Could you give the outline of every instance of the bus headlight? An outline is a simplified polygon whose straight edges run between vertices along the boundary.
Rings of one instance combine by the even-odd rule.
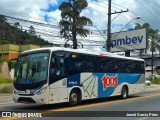
[[[13,92],[14,94],[18,94],[18,93],[14,88]]]
[[[43,88],[36,92],[37,95],[42,94],[44,92],[46,92],[44,91],[48,88],[46,87]]]

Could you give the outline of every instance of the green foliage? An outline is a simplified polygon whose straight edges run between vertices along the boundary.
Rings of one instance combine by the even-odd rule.
[[[5,83],[13,83],[13,80],[10,78],[4,78],[0,77],[0,84]]]
[[[150,83],[156,84],[160,84],[160,78],[156,78],[149,80],[152,82]]]
[[[9,63],[8,61],[9,69],[14,68],[16,67],[17,61],[10,61]]]
[[[142,25],[138,23],[136,23],[135,29],[137,29],[146,28],[147,30],[147,38],[148,38],[146,42],[147,42],[147,49],[150,49],[151,52],[155,52],[157,50],[155,49],[160,50],[160,48],[159,41],[160,43],[159,31],[156,29],[151,28],[150,24],[149,23],[145,23]],[[139,53],[142,54],[142,51]],[[150,38],[151,42],[149,40]]]
[[[73,48],[76,49],[77,47],[77,41],[76,36],[79,35],[83,37],[86,37],[89,32],[86,28],[83,27],[87,25],[92,25],[92,21],[88,18],[84,16],[80,16],[80,14],[84,8],[85,9],[88,5],[88,4],[86,0],[69,0],[69,2],[62,2],[62,3],[59,7],[60,12],[61,10],[61,15],[62,19],[60,20],[59,24],[61,28],[60,35],[66,39],[67,41],[69,40],[73,41]]]
[[[28,44],[43,45],[52,45],[52,43],[48,43],[50,42],[43,40],[45,39],[40,38],[40,36],[36,36],[35,33],[33,26],[31,28],[31,34],[30,34],[26,31],[22,31],[22,27],[21,26],[17,21],[13,26],[8,23],[7,22],[6,18],[4,16],[0,16],[0,44]]]
[[[0,58],[0,63],[7,61],[8,60],[4,58]]]
[[[16,64],[16,62],[11,62],[11,68],[15,68]]]

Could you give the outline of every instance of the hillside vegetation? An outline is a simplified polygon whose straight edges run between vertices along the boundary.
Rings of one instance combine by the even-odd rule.
[[[25,30],[25,32],[20,26],[19,22],[14,23],[14,25],[10,25],[8,21],[7,23],[7,19],[4,16],[0,15],[0,44],[27,44],[44,45],[52,45],[52,43],[50,43],[41,38],[37,36],[36,37],[36,32],[33,26],[30,26],[28,31]]]

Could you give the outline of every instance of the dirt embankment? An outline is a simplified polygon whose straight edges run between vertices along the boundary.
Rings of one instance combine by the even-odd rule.
[[[11,78],[9,69],[8,64],[7,62],[1,62],[0,65],[0,77],[5,78]]]

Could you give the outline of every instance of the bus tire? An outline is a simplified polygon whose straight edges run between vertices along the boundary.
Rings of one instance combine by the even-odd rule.
[[[78,92],[76,90],[72,90],[69,97],[69,102],[70,106],[74,106],[78,104],[80,100],[80,98]]]
[[[127,86],[123,86],[121,92],[121,98],[124,99],[128,97],[128,90]]]

